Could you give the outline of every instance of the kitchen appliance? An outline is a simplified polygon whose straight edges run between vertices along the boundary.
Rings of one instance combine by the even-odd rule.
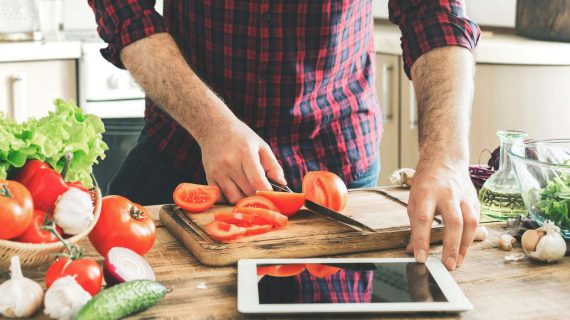
[[[20,41],[41,40],[42,38],[39,28],[36,4],[35,0],[0,0],[0,41]]]
[[[137,138],[144,125],[145,95],[128,72],[117,68],[102,57],[100,51],[106,44],[99,42],[87,42],[82,43],[82,56],[79,62],[79,105],[87,113],[94,114],[102,118],[106,128],[103,139],[110,146],[106,154],[106,158],[93,167],[94,174],[100,184],[103,194],[107,194],[108,185],[129,151],[136,143]],[[80,32],[72,35],[76,38],[90,39],[94,36],[88,33],[80,37]]]
[[[390,187],[379,189],[391,196],[387,197],[371,189],[367,190],[354,189],[348,192],[347,206],[341,213],[372,228],[377,232],[363,232],[304,209],[289,219],[287,227],[273,230],[263,234],[239,238],[229,243],[223,243],[213,240],[206,232],[206,226],[214,220],[215,213],[232,211],[232,207],[228,205],[218,205],[203,213],[190,215],[174,205],[163,206],[159,214],[160,220],[169,231],[173,235],[203,264],[211,266],[231,265],[242,259],[265,258],[302,258],[371,251],[392,248],[405,248],[408,244],[411,231],[406,205],[409,195],[409,190]],[[432,225],[430,240],[432,244],[441,242],[443,235],[443,225],[440,219],[436,219]]]

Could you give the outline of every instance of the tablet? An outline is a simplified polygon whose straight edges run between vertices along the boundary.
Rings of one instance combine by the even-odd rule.
[[[471,310],[472,305],[439,259],[429,258],[426,264],[416,263],[413,258],[368,258],[346,259],[316,258],[318,259],[276,259],[240,260],[238,264],[238,309],[241,313],[254,314],[315,313],[405,313],[428,312],[447,312],[454,313]]]

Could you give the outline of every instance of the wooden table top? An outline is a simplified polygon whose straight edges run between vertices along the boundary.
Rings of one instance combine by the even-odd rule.
[[[405,319],[568,319],[570,315],[570,258],[566,257],[560,263],[551,265],[534,263],[526,259],[516,262],[505,262],[503,257],[510,253],[496,249],[497,239],[502,232],[501,226],[493,226],[486,241],[475,243],[462,267],[451,273],[474,306],[474,310],[457,315],[448,315],[444,316],[435,314],[419,315],[360,316],[357,318],[374,319],[392,318]],[[237,267],[223,267],[215,268],[203,266],[181,246],[158,220],[159,206],[148,207],[158,225],[158,238],[153,248],[147,255],[147,259],[155,271],[158,281],[173,289],[160,304],[142,313],[135,315],[136,318],[203,319],[264,319],[260,316],[252,317],[241,315],[237,312]],[[402,249],[346,255],[341,257],[407,257]],[[43,279],[47,266],[30,270],[24,270],[24,275],[38,281],[43,285]],[[85,239],[81,244],[86,256],[102,260]],[[432,246],[432,255],[440,257],[442,246]],[[48,319],[44,315],[38,312],[36,319]],[[348,319],[346,315],[337,317],[327,316],[326,318]],[[207,284],[205,289],[196,288],[201,283]],[[519,246],[512,251],[516,253],[522,252]]]

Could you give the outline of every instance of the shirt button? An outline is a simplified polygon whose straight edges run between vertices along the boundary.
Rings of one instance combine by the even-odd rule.
[[[269,22],[272,18],[272,14],[270,12],[267,12],[263,13],[263,19],[265,22]]]
[[[261,72],[258,76],[260,80],[264,81],[268,79],[269,75],[268,77],[268,73],[264,72]]]

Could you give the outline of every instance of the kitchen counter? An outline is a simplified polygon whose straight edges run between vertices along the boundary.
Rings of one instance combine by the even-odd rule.
[[[0,63],[5,62],[15,62],[30,61],[51,60],[80,59],[81,55],[81,42],[77,41],[45,42],[26,42],[0,43]]]
[[[496,249],[498,236],[503,232],[502,227],[494,224],[490,229],[488,240],[474,244],[463,266],[451,273],[474,306],[474,310],[458,315],[439,316],[435,314],[425,316],[415,315],[397,317],[402,319],[566,319],[569,311],[568,302],[570,295],[570,258],[566,257],[559,263],[551,265],[539,264],[526,260],[515,262],[504,262],[504,256],[510,253]],[[179,319],[229,319],[250,318],[237,313],[237,284],[236,267],[222,267],[216,268],[203,266],[170,234],[158,219],[159,206],[153,206],[148,209],[158,225],[158,237],[153,249],[145,256],[155,271],[158,280],[173,290],[156,306],[135,316],[142,319],[160,318]],[[346,255],[342,257],[406,257],[405,253],[401,249]],[[47,266],[31,270],[25,269],[23,274],[42,283]],[[102,260],[85,238],[81,243],[86,256]],[[432,253],[439,258],[441,254],[441,246],[432,246]],[[205,283],[206,289],[197,289],[200,283]],[[39,312],[35,318],[48,319]],[[380,319],[380,316],[368,316],[367,319]],[[512,253],[518,253],[522,251],[518,246]],[[257,315],[254,319],[265,319]]]

